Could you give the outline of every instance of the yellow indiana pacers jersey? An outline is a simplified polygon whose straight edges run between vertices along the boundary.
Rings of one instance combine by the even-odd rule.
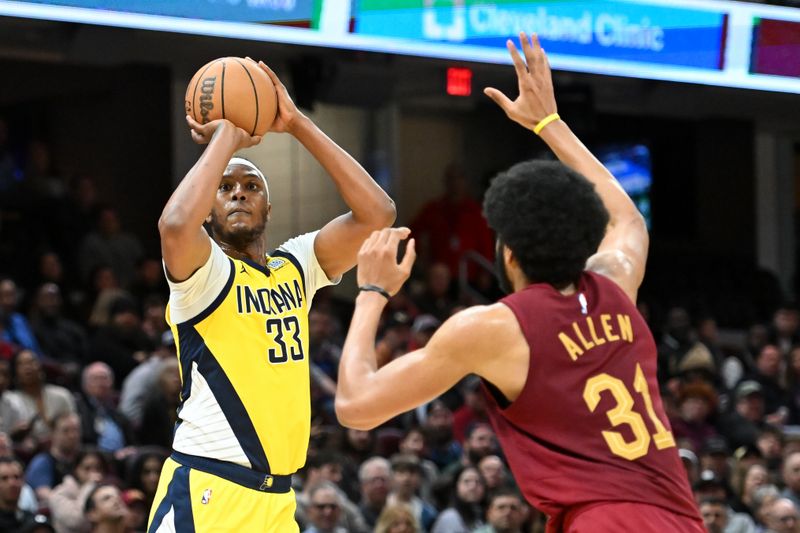
[[[173,446],[176,451],[237,463],[261,472],[284,475],[297,471],[305,462],[310,429],[310,407],[308,345],[308,313],[310,305],[303,267],[293,253],[278,251],[266,258],[266,267],[251,261],[226,258],[230,263],[228,278],[216,299],[201,312],[189,320],[171,325],[176,341],[183,385]]]

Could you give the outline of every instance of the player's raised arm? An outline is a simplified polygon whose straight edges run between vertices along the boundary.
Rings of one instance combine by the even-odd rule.
[[[238,150],[258,144],[262,137],[253,137],[227,120],[216,120],[203,125],[186,116],[193,140],[199,144],[209,145],[175,190],[165,206],[158,223],[161,242],[162,255],[168,272],[173,281],[182,281],[188,278],[205,263],[209,256],[211,248],[208,234],[203,227],[203,223],[210,214],[221,178],[232,155]]]
[[[616,281],[634,302],[643,278],[649,243],[649,238],[645,222],[636,207],[613,176],[590,152],[564,122],[557,118],[557,110],[549,62],[535,34],[530,41],[526,33],[520,33],[523,57],[511,40],[506,43],[513,60],[518,79],[519,95],[513,102],[497,89],[487,88],[484,92],[498,104],[511,119],[530,130],[539,129],[538,133],[563,163],[580,173],[593,183],[611,217],[605,235],[596,253],[587,261],[587,269],[601,273]]]
[[[396,209],[393,201],[354,158],[341,148],[296,108],[285,87],[275,73],[263,63],[259,62],[260,67],[269,75],[276,88],[278,97],[278,115],[271,131],[291,133],[313,155],[331,177],[339,193],[351,211],[333,220],[322,228],[315,240],[314,249],[318,262],[330,279],[336,277],[355,266],[360,246],[372,231],[389,226],[395,221]]]

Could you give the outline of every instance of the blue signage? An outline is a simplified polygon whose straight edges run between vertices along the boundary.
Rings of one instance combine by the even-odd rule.
[[[463,0],[434,1],[430,0],[362,0],[356,8],[354,34],[476,46],[484,48],[504,48],[507,39],[516,37],[520,31],[537,33],[547,53],[666,65],[685,66],[719,71],[723,68],[725,27],[727,15],[723,12],[622,1],[599,0],[591,1],[541,1],[537,2],[513,0],[486,2]]]
[[[240,22],[290,22],[311,20],[314,13],[314,0],[176,0],[170,1],[134,0],[24,0],[30,3],[99,9],[113,11],[187,18]]]

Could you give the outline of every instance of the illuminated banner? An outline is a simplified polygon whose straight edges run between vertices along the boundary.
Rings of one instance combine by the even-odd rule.
[[[124,12],[212,20],[247,22],[275,23],[308,22],[313,18],[315,0],[180,0],[164,1],[142,0],[25,0],[31,3],[99,9]]]
[[[751,57],[750,72],[757,73],[800,78],[800,22],[766,19],[759,19],[754,20],[753,33],[753,51]]]
[[[489,3],[476,0],[361,0],[356,8],[354,30],[357,34],[439,42],[504,49],[506,40],[522,31],[537,33],[548,53],[719,70],[723,67],[726,13],[607,0],[566,2],[553,0],[536,2],[507,0]]]
[[[539,33],[553,69],[577,72],[776,91],[800,94],[800,9],[736,1],[701,0],[230,0],[0,0],[0,16],[42,19],[249,40],[368,51],[445,59],[457,62],[511,63],[504,42],[522,31]]]

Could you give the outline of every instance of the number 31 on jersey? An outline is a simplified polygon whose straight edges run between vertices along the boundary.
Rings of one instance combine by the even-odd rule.
[[[616,401],[616,406],[605,413],[614,428],[624,423],[629,426],[634,436],[631,442],[626,441],[620,432],[607,430],[601,432],[611,452],[616,455],[632,461],[647,455],[651,441],[651,435],[640,413],[634,411],[634,399],[623,381],[606,373],[601,373],[588,379],[584,388],[583,397],[590,411],[594,412],[601,399],[602,392],[609,391]],[[655,412],[646,379],[640,365],[637,363],[633,389],[643,397],[645,409],[656,431],[652,437],[657,449],[661,450],[675,446],[674,436],[666,428]]]

